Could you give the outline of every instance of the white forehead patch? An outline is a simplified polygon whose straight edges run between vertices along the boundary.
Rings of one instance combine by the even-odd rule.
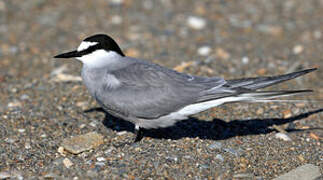
[[[86,49],[99,43],[97,42],[92,42],[86,41],[82,41],[80,45],[77,49],[78,52]]]

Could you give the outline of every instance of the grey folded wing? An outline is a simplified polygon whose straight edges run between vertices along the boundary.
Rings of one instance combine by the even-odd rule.
[[[207,90],[223,86],[227,82],[221,78],[209,78],[197,77],[184,74],[153,64],[136,63],[126,67],[109,73],[115,76],[116,79],[120,82],[120,86],[117,88],[106,89],[104,84],[97,95],[101,102],[100,103],[108,109],[120,114],[124,117],[128,117],[150,119],[155,119],[180,109],[190,104],[198,102],[205,94]]]

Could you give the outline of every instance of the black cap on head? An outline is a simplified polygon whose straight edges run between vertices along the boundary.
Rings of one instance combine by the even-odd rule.
[[[114,51],[121,55],[121,56],[125,56],[122,51],[118,45],[110,36],[103,34],[98,34],[88,37],[82,41],[93,42],[98,42],[98,44],[96,45],[98,49],[105,49],[107,51]]]
[[[103,34],[95,34],[97,35],[90,36],[83,40],[83,42],[96,42],[95,45],[91,46],[90,46],[86,49],[75,51],[70,52],[61,54],[54,57],[55,58],[65,58],[80,57],[91,53],[97,50],[103,49],[107,51],[113,51],[117,53],[122,56],[126,56],[124,54],[118,45],[110,36]]]

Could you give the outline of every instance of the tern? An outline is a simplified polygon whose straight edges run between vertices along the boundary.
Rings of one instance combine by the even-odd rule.
[[[267,101],[276,98],[310,92],[313,90],[292,90],[260,91],[260,89],[295,78],[316,70],[316,68],[309,69],[282,75],[267,77],[242,78],[230,80],[226,80],[220,77],[206,77],[196,76],[178,72],[150,62],[139,59],[126,56],[118,45],[110,36],[103,34],[97,34],[84,39],[76,50],[55,56],[54,58],[75,58],[83,63],[82,70],[82,76],[83,82],[91,95],[106,112],[130,122],[134,124],[136,135],[135,142],[140,141],[143,136],[143,129],[160,128],[172,126],[178,121],[187,119],[189,116],[226,103],[241,102],[258,102]]]

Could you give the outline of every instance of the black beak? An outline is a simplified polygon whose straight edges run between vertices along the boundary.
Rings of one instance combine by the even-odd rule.
[[[54,58],[68,58],[79,57],[82,55],[77,51],[72,51],[70,52],[69,52],[61,54],[54,56]]]

